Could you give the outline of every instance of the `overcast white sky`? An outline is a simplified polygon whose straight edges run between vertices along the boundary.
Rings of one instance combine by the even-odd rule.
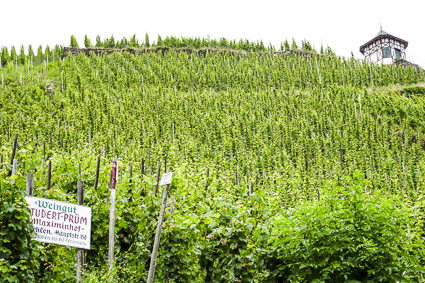
[[[350,56],[352,51],[357,59],[362,57],[358,47],[373,38],[379,31],[381,21],[383,30],[410,43],[406,51],[408,60],[425,67],[425,38],[424,33],[425,25],[424,14],[425,2],[421,0],[376,0],[358,0],[354,1],[334,0],[303,0],[279,1],[265,0],[261,1],[219,0],[180,0],[141,1],[129,0],[114,1],[104,0],[72,0],[67,2],[55,0],[22,0],[18,1],[0,0],[0,46],[32,46],[62,44],[68,47],[72,33],[82,47],[85,33],[94,43],[96,35],[100,35],[102,39],[114,35],[115,39],[121,39],[123,35],[128,38],[134,33],[142,42],[147,31],[151,42],[156,40],[159,33],[163,38],[168,35],[191,37],[195,36],[217,38],[261,40],[267,45],[271,43],[278,48],[283,40],[295,38],[299,45],[304,38],[308,40],[319,50],[322,42],[325,48],[328,44],[338,55]]]

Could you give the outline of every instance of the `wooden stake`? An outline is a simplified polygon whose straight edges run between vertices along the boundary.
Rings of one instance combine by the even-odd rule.
[[[47,190],[50,190],[51,186],[51,173],[52,167],[51,160],[49,160],[48,170],[47,185]]]
[[[206,184],[205,188],[207,189],[208,188],[208,184],[209,172],[209,168],[207,168],[206,175],[207,180],[206,178]]]
[[[145,162],[144,158],[142,158],[141,165],[141,172],[142,178],[144,176],[145,172]]]
[[[33,196],[34,182],[34,178],[33,174],[29,173],[28,173],[26,181],[26,194],[27,196],[31,196],[31,197]]]
[[[82,274],[84,263],[84,250],[79,248],[77,250],[77,283],[80,283],[82,278]],[[77,197],[78,205],[83,205],[84,185],[83,181],[81,180],[80,179],[77,183]]]
[[[173,195],[172,194],[171,199],[170,208],[171,218],[175,217],[174,216],[174,208],[175,196]]]
[[[157,175],[156,180],[156,184],[154,194],[156,197],[158,190],[159,186],[160,176],[161,164],[158,164]]]
[[[17,175],[17,165],[18,161],[15,157],[12,162],[12,167],[11,176],[16,175]],[[16,183],[16,180],[12,180],[11,183],[14,184]]]
[[[15,158],[16,151],[18,144],[17,140],[18,138],[18,134],[16,134],[14,139],[12,151],[11,161],[10,163],[12,166]]]
[[[252,198],[253,190],[253,182],[251,182],[249,188],[249,194],[250,198]]]
[[[161,205],[157,228],[155,238],[153,249],[151,257],[150,266],[148,276],[147,283],[152,283],[154,279],[154,275],[155,271],[157,254],[159,249],[160,239],[164,217],[167,200],[168,197],[168,193],[170,185],[166,185],[166,186],[163,192],[162,203]]]
[[[108,259],[110,276],[109,280],[112,282],[113,280],[112,269],[114,261],[114,236],[115,216],[115,212],[116,190],[117,179],[118,171],[118,166],[116,157],[113,161],[113,166],[111,172],[111,195],[110,199],[111,203],[110,210],[109,236]]]
[[[100,167],[100,155],[99,153],[97,160],[96,170],[96,174],[94,186],[94,190],[96,191],[98,186],[99,175]]]

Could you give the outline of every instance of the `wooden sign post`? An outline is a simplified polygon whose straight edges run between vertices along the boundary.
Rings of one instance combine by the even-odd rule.
[[[77,253],[77,282],[80,283],[82,278],[82,274],[84,263],[84,250],[80,248],[78,248]],[[79,180],[77,183],[77,199],[78,205],[83,205],[84,191],[84,186],[83,181]]]
[[[110,212],[109,235],[109,245],[108,254],[109,272],[113,271],[112,270],[114,259],[114,235],[115,217],[115,213],[116,191],[117,178],[118,170],[118,166],[117,161],[115,158],[113,161],[113,165],[111,173],[111,183]],[[114,280],[113,279],[112,273],[110,273],[110,281]]]
[[[167,203],[168,193],[172,178],[172,172],[170,172],[162,175],[161,181],[159,185],[161,186],[166,185],[166,186],[163,192],[162,203],[161,205],[156,234],[152,253],[151,258],[150,265],[147,282],[152,283],[154,279],[154,275],[155,271],[157,254],[159,249],[161,232],[164,219],[166,205]]]

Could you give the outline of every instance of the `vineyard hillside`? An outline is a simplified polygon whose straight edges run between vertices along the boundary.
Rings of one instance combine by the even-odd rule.
[[[406,282],[423,280],[425,260],[424,235],[425,199],[425,73],[410,67],[369,64],[365,61],[328,54],[289,52],[282,54],[266,51],[240,51],[236,56],[224,48],[212,52],[177,52],[171,48],[166,52],[106,52],[62,56],[63,48],[59,47],[47,56],[2,57],[0,99],[0,228],[0,277],[10,282],[28,281],[47,282],[75,281],[76,248],[31,241],[33,230],[25,199],[28,173],[34,175],[34,196],[77,203],[77,181],[84,183],[84,205],[92,208],[91,249],[85,251],[83,282],[106,282],[112,276],[116,282],[146,282],[164,187],[158,187],[159,175],[169,171],[173,172],[155,271],[155,282],[314,282]],[[108,267],[108,231],[112,160],[118,159],[118,176],[116,192],[115,258],[113,268]]]

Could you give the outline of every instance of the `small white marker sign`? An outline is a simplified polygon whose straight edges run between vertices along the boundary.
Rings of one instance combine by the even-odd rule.
[[[159,184],[160,186],[167,185],[171,184],[171,183],[173,172],[167,172],[169,173],[164,173],[161,177],[160,184]]]

